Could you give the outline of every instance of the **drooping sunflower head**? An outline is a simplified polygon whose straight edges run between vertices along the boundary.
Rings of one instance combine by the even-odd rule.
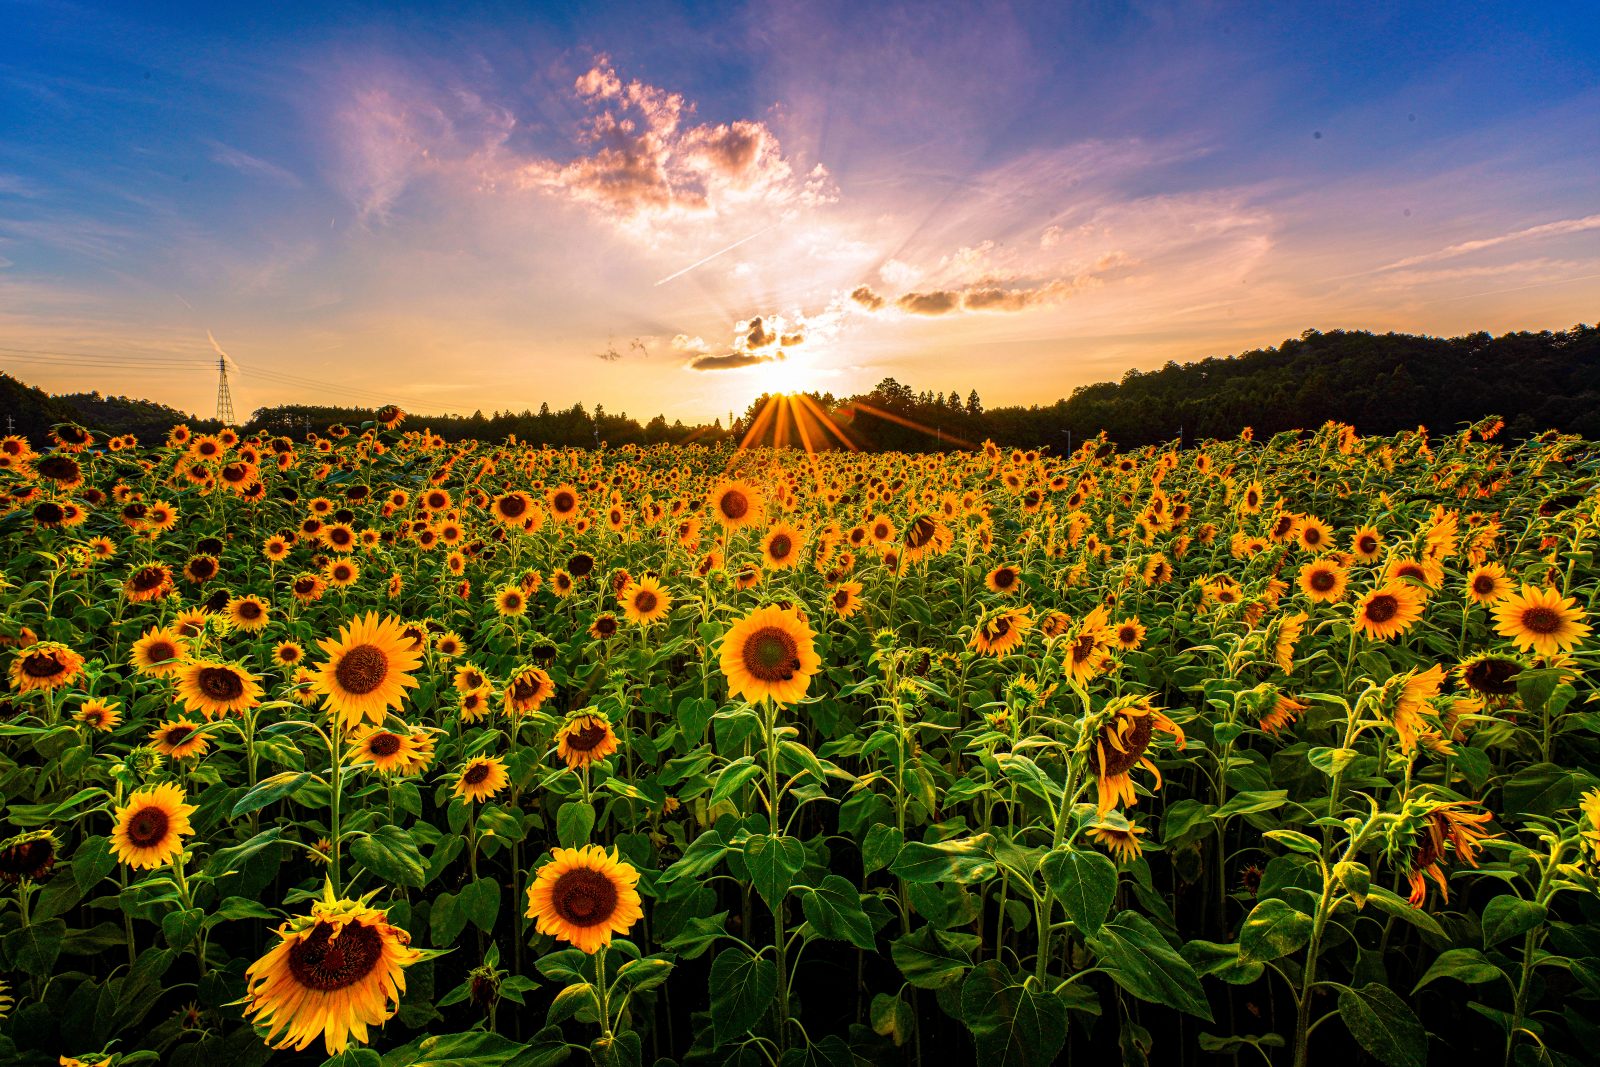
[[[182,850],[184,837],[194,833],[188,817],[198,809],[186,803],[183,791],[176,784],[164,783],[132,794],[116,814],[110,845],[111,850],[118,860],[137,869],[155,869],[175,858]]]
[[[758,609],[731,627],[722,639],[719,650],[721,671],[728,680],[731,694],[753,702],[768,699],[780,704],[795,703],[804,697],[811,677],[819,670],[821,660],[815,651],[813,634],[809,626],[796,612],[777,606],[767,606]]]
[[[1141,838],[1147,832],[1136,821],[1108,812],[1100,823],[1090,827],[1089,835],[1121,864],[1129,864],[1139,859],[1142,854]]]
[[[286,921],[278,930],[280,942],[247,969],[246,1015],[266,1029],[266,1040],[276,1048],[303,1050],[320,1036],[330,1057],[345,1050],[352,1038],[365,1043],[369,1027],[383,1025],[393,1013],[406,985],[404,969],[425,957],[411,947],[408,932],[387,922],[387,913],[368,907],[364,901],[334,899],[330,889],[308,914]]]
[[[1020,645],[1033,621],[1025,608],[1006,608],[986,614],[976,622],[970,644],[973,649],[981,655],[1000,657],[1008,654]]]
[[[518,669],[510,678],[505,688],[505,709],[508,714],[524,715],[535,711],[555,693],[554,681],[544,669],[535,665],[527,665]]]
[[[1142,766],[1155,776],[1154,788],[1161,788],[1161,774],[1147,753],[1157,733],[1165,733],[1176,739],[1181,748],[1185,740],[1181,728],[1152,704],[1147,697],[1128,695],[1112,699],[1086,725],[1093,726],[1089,755],[1091,769],[1095,775],[1098,795],[1098,813],[1102,816],[1119,803],[1131,807],[1138,802],[1130,772]]]
[[[42,883],[49,877],[58,857],[60,845],[51,829],[43,828],[29,831],[0,842],[0,884],[14,885],[24,881]]]
[[[1460,663],[1456,669],[1457,677],[1464,686],[1492,704],[1503,705],[1517,694],[1517,677],[1528,667],[1520,658],[1492,652],[1484,652],[1472,656]]]
[[[318,642],[328,658],[317,670],[316,690],[324,696],[324,706],[349,729],[364,720],[380,724],[387,711],[400,709],[407,690],[419,684],[412,676],[422,658],[404,632],[404,622],[390,615],[381,619],[372,611],[341,628],[339,636]]]
[[[588,711],[570,716],[556,735],[557,753],[570,769],[576,770],[614,754],[619,748],[618,740],[608,719],[598,712]]]
[[[614,934],[625,934],[642,916],[641,899],[637,891],[638,871],[619,859],[615,851],[608,853],[599,845],[590,845],[580,849],[553,849],[553,860],[540,869],[528,892],[528,916],[536,919],[536,930],[572,944],[589,955],[610,944]]]

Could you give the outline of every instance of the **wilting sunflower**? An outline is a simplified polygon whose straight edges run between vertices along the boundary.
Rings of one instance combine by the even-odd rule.
[[[792,568],[800,562],[802,547],[802,536],[798,530],[786,523],[781,522],[774,525],[762,539],[762,555],[766,566],[774,570]]]
[[[198,809],[186,803],[183,790],[173,783],[164,783],[133,793],[116,813],[110,844],[111,850],[118,860],[137,869],[155,869],[174,859],[183,849],[182,837],[194,833],[188,817]]]
[[[520,668],[512,675],[505,688],[504,706],[506,714],[523,715],[535,711],[555,693],[554,682],[543,668],[533,665],[527,665]]]
[[[1520,593],[1511,594],[1493,608],[1497,632],[1513,641],[1520,650],[1531,650],[1544,657],[1551,657],[1571,650],[1591,632],[1592,627],[1585,622],[1586,613],[1576,606],[1575,597],[1564,597],[1555,589],[1524,584]]]
[[[256,677],[238,664],[209,660],[199,660],[184,664],[177,673],[177,695],[182,699],[185,710],[201,712],[209,719],[230,714],[241,713],[259,703],[262,693]]]
[[[68,646],[58,642],[38,642],[19,651],[11,663],[9,674],[13,689],[23,693],[38,690],[50,691],[72,683],[83,670],[84,659]]]
[[[1132,863],[1142,855],[1142,845],[1138,839],[1147,832],[1133,820],[1128,818],[1126,828],[1105,824],[1095,826],[1090,829],[1089,834],[1121,863]]]
[[[1445,676],[1442,667],[1436,665],[1424,671],[1413,670],[1385,685],[1384,703],[1388,705],[1387,713],[1399,739],[1401,751],[1408,754],[1415,750],[1419,736],[1429,725],[1423,715],[1432,713],[1427,702],[1438,695]]]
[[[862,603],[861,594],[863,587],[861,582],[847,581],[841,583],[831,592],[829,600],[832,607],[841,618],[847,618],[861,609]]]
[[[1016,567],[1009,565],[1000,565],[989,571],[985,578],[985,584],[993,592],[1004,594],[1013,594],[1020,588],[1021,576],[1020,572]]]
[[[615,850],[609,853],[597,844],[578,849],[553,848],[553,860],[540,869],[527,891],[529,904],[526,916],[536,918],[536,930],[571,944],[590,955],[609,945],[614,934],[625,934],[642,916],[641,899],[637,891],[638,873],[632,866],[620,860]]]
[[[742,481],[722,481],[715,486],[709,495],[708,504],[715,520],[727,530],[732,531],[759,523],[764,516],[764,505],[761,495],[753,487]]]
[[[156,751],[173,759],[182,759],[202,755],[208,750],[209,743],[198,723],[186,719],[166,721],[151,731],[148,737]]]
[[[1472,656],[1457,666],[1456,673],[1461,683],[1492,705],[1502,706],[1517,694],[1517,676],[1528,666],[1520,660],[1503,654],[1485,652]]]
[[[572,717],[565,723],[556,736],[558,754],[566,763],[569,768],[575,770],[605,758],[618,750],[618,740],[607,718],[596,713],[584,713]]]
[[[1435,881],[1444,900],[1448,902],[1448,883],[1443,867],[1450,855],[1471,867],[1478,867],[1476,856],[1483,840],[1497,835],[1486,833],[1485,824],[1493,820],[1493,813],[1487,810],[1471,811],[1482,806],[1478,801],[1427,802],[1428,810],[1418,818],[1414,815],[1399,822],[1394,832],[1410,835],[1413,852],[1407,873],[1411,889],[1408,899],[1412,906],[1419,908],[1425,903],[1428,877]]]
[[[353,744],[348,757],[353,764],[369,767],[380,774],[389,774],[404,770],[414,756],[415,746],[410,735],[367,724],[360,728],[353,739]]]
[[[99,698],[90,698],[83,703],[73,717],[78,721],[99,732],[110,732],[118,726],[122,720],[120,703]]]
[[[1104,670],[1109,662],[1107,643],[1116,640],[1108,628],[1108,613],[1103,605],[1097,607],[1076,626],[1071,629],[1065,642],[1062,667],[1070,679],[1078,685],[1085,687]]]
[[[318,641],[328,658],[317,670],[316,690],[325,696],[324,707],[350,729],[364,719],[380,724],[388,711],[401,709],[406,690],[419,684],[410,674],[420,666],[421,657],[404,634],[404,622],[390,615],[381,619],[374,611],[342,627],[338,638]]]
[[[1485,563],[1474,568],[1468,575],[1466,581],[1466,593],[1471,601],[1481,606],[1493,605],[1511,596],[1515,588],[1507,577],[1503,566],[1496,563]]]
[[[1309,705],[1296,700],[1280,692],[1275,694],[1271,708],[1261,716],[1259,726],[1265,732],[1274,735],[1296,722]]]
[[[627,621],[643,626],[660,621],[669,613],[673,598],[658,580],[650,576],[644,576],[630,583],[619,596],[619,602]]]
[[[1091,767],[1095,773],[1098,799],[1097,811],[1102,817],[1119,803],[1130,807],[1138,803],[1130,772],[1137,767],[1143,767],[1155,775],[1154,788],[1161,788],[1161,776],[1159,770],[1146,754],[1156,732],[1170,734],[1183,747],[1185,739],[1181,729],[1145,697],[1123,696],[1114,699],[1102,709],[1090,756]]]
[[[1370,640],[1389,640],[1407,630],[1421,617],[1423,610],[1421,591],[1401,581],[1387,581],[1362,597],[1355,607],[1354,628]]]
[[[1002,657],[1020,645],[1032,621],[1025,609],[1007,608],[980,619],[976,624],[970,642],[971,647],[980,654]]]
[[[13,885],[23,881],[43,883],[53,869],[59,854],[59,843],[49,828],[29,831],[0,842],[0,884]]]
[[[1299,571],[1298,582],[1301,589],[1309,599],[1315,602],[1330,603],[1337,602],[1343,598],[1348,584],[1348,575],[1345,569],[1330,559],[1322,559],[1305,564]]]
[[[269,620],[269,609],[261,599],[253,595],[246,595],[230,599],[226,608],[226,615],[233,628],[245,633],[254,633],[265,629]]]
[[[458,775],[452,795],[476,802],[486,801],[509,785],[509,776],[503,762],[495,757],[478,757],[469,761]]]
[[[770,699],[779,704],[790,704],[804,698],[811,677],[819,670],[821,659],[815,651],[812,630],[796,612],[777,606],[766,606],[756,610],[729,629],[719,645],[720,667],[729,684],[730,694],[754,702]]]
[[[424,954],[411,948],[408,932],[388,923],[386,913],[369,907],[365,902],[334,898],[330,885],[308,915],[295,917],[278,927],[280,942],[247,969],[246,1014],[266,1030],[266,1042],[276,1048],[303,1050],[321,1035],[328,1055],[338,1055],[352,1039],[365,1044],[370,1026],[381,1026],[391,1017],[405,988],[404,969],[424,958]],[[283,1039],[272,1044],[281,1031]]]

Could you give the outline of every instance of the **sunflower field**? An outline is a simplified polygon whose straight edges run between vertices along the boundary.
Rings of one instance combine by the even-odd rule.
[[[1097,438],[1066,456],[995,448],[921,455],[693,447],[573,450],[445,441],[389,409],[369,424],[291,439],[175,429],[157,446],[62,425],[50,443],[0,440],[0,1062],[7,1064],[336,1064],[366,1067],[705,1064],[1375,1063],[1411,1067],[1463,1055],[1504,1064],[1590,1064],[1600,1043],[1600,723],[1591,622],[1600,590],[1600,451],[1573,437],[1499,443],[1493,419],[1451,435],[1362,438],[1349,427],[1125,453]]]

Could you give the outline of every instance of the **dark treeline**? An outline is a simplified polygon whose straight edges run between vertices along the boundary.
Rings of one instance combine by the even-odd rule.
[[[976,391],[919,392],[890,378],[857,396],[810,395],[837,431],[865,449],[915,451],[974,446],[987,438],[1004,445],[1048,446],[1058,451],[1103,431],[1125,448],[1169,441],[1232,437],[1247,425],[1261,436],[1340,420],[1367,434],[1386,434],[1423,425],[1443,433],[1495,413],[1507,419],[1507,437],[1522,438],[1550,428],[1600,440],[1600,327],[1580,325],[1567,330],[1439,338],[1404,334],[1311,330],[1276,347],[1146,371],[1130,369],[1120,381],[1084,386],[1051,405],[986,408]],[[753,425],[762,444],[785,432],[788,444],[801,443],[792,421],[784,432],[782,417],[762,419],[763,396],[729,427],[669,422],[659,415],[647,422],[581,405],[559,410],[412,416],[407,428],[426,427],[447,440],[518,440],[529,444],[579,447],[672,444],[742,439]],[[146,443],[161,439],[174,422],[209,431],[217,424],[147,401],[82,392],[53,397],[0,373],[0,416],[10,416],[14,431],[42,445],[52,424],[72,420],[105,434],[133,433]],[[339,424],[355,426],[374,417],[372,409],[289,404],[255,411],[244,430],[300,436]],[[817,448],[836,441],[836,435],[813,422],[809,436]]]

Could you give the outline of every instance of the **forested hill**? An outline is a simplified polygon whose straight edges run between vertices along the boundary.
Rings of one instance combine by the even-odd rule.
[[[1338,420],[1370,435],[1424,426],[1443,434],[1492,414],[1506,418],[1506,437],[1517,440],[1551,428],[1600,441],[1600,327],[1581,325],[1567,330],[1439,338],[1404,334],[1311,330],[1274,348],[1143,371],[1129,370],[1120,381],[1083,386],[1054,404],[985,408],[976,390],[921,393],[891,378],[858,396],[812,395],[843,432],[866,449],[931,450],[991,439],[1006,445],[1064,447],[1103,431],[1125,448],[1168,441],[1232,437],[1247,425],[1261,436]],[[533,445],[653,444],[719,440],[750,427],[767,398],[762,396],[730,428],[669,423],[659,415],[645,423],[595,407],[463,415],[416,414],[407,425],[426,426],[447,439],[501,440],[511,435]],[[132,433],[151,444],[180,420],[200,431],[216,425],[150,401],[83,393],[53,397],[0,373],[0,418],[11,416],[15,430],[43,446],[50,425],[73,420],[103,434]],[[272,433],[322,431],[335,422],[353,426],[373,418],[371,409],[294,405],[256,411],[244,429]]]

